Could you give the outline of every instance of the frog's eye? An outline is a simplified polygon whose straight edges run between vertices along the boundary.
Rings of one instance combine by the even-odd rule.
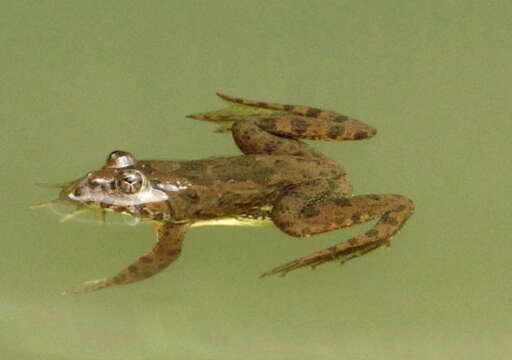
[[[144,184],[144,177],[139,171],[135,170],[125,170],[121,175],[117,183],[118,187],[126,194],[132,194],[136,193],[141,190]]]
[[[112,152],[107,156],[106,165],[106,167],[111,168],[123,168],[127,167],[132,166],[136,163],[131,153],[123,151],[117,150]]]

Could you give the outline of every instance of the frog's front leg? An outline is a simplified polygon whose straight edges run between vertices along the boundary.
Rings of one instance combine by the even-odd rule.
[[[186,231],[186,225],[164,224],[158,224],[156,232],[157,234],[157,241],[155,246],[147,253],[140,257],[129,266],[121,271],[115,276],[108,278],[86,282],[83,286],[70,292],[76,294],[88,292],[97,290],[116,285],[123,285],[143,280],[156,274],[173,262],[177,259],[181,252],[184,235]]]
[[[283,231],[293,236],[307,236],[338,229],[370,221],[376,218],[380,218],[373,228],[344,242],[295,260],[266,272],[262,276],[280,273],[284,275],[288,272],[306,266],[315,267],[326,262],[336,260],[342,263],[385,245],[389,245],[391,239],[405,223],[414,210],[414,206],[411,200],[403,196],[387,194],[377,195],[362,195],[350,197],[341,197],[329,192],[329,182],[325,180],[317,180],[297,187],[292,191],[282,196],[272,210],[272,220]]]

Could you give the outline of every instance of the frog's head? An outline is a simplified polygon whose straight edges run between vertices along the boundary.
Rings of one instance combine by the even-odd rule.
[[[168,213],[167,196],[163,191],[153,188],[147,178],[137,167],[137,162],[130,153],[122,151],[114,151],[108,155],[105,164],[101,169],[88,173],[84,176],[68,184],[63,185],[57,201],[74,204],[80,209],[86,209],[104,211],[112,211],[131,215],[135,217],[150,220],[161,220],[165,218],[164,214]]]

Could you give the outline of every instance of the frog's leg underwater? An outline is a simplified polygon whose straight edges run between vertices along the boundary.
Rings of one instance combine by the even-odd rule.
[[[121,271],[115,276],[108,278],[86,282],[83,286],[77,289],[70,291],[70,293],[78,294],[97,290],[116,285],[123,285],[143,280],[156,274],[176,260],[179,256],[181,252],[184,236],[187,227],[186,225],[164,224],[156,224],[157,241],[154,247],[147,253],[140,257],[129,266]]]
[[[348,240],[328,248],[290,262],[262,274],[264,276],[280,273],[284,275],[288,272],[306,266],[315,267],[326,262],[335,260],[342,263],[385,245],[389,245],[391,239],[400,229],[414,211],[414,206],[411,200],[400,195],[383,194],[377,195],[361,195],[349,197],[343,197],[329,191],[329,181],[321,179],[297,186],[292,190],[284,194],[276,203],[272,211],[272,220],[281,230],[292,236],[302,237],[339,229],[366,222],[379,218],[378,222],[369,230]]]

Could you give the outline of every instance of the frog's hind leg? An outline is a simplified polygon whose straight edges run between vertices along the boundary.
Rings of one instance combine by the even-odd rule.
[[[307,266],[315,267],[326,262],[335,261],[342,263],[388,244],[393,235],[397,233],[413,212],[414,206],[411,200],[403,196],[386,194],[378,195],[362,195],[350,197],[342,197],[329,193],[328,186],[325,180],[318,180],[307,184],[301,185],[283,196],[274,207],[272,214],[272,220],[279,228],[290,235],[299,237],[312,235],[342,228],[379,218],[378,222],[369,230],[346,241],[304,257],[295,260],[266,272],[262,276],[280,273],[284,275],[290,271]]]
[[[186,229],[185,225],[162,224],[157,226],[157,242],[151,251],[140,257],[128,267],[124,269],[115,276],[109,278],[85,282],[81,288],[71,291],[71,293],[78,294],[102,289],[110,286],[127,284],[143,280],[156,274],[173,262],[178,258],[181,252],[183,240]]]
[[[349,140],[359,140],[369,138],[376,134],[376,129],[358,120],[337,113],[333,111],[298,105],[287,105],[242,99],[218,93],[221,98],[230,102],[256,108],[275,111],[268,113],[252,113],[246,114],[234,112],[211,112],[189,115],[192,118],[215,122],[221,124],[220,132],[231,130],[235,134],[237,124],[243,122],[252,122],[261,130],[285,138],[320,140],[334,140],[338,141]]]

